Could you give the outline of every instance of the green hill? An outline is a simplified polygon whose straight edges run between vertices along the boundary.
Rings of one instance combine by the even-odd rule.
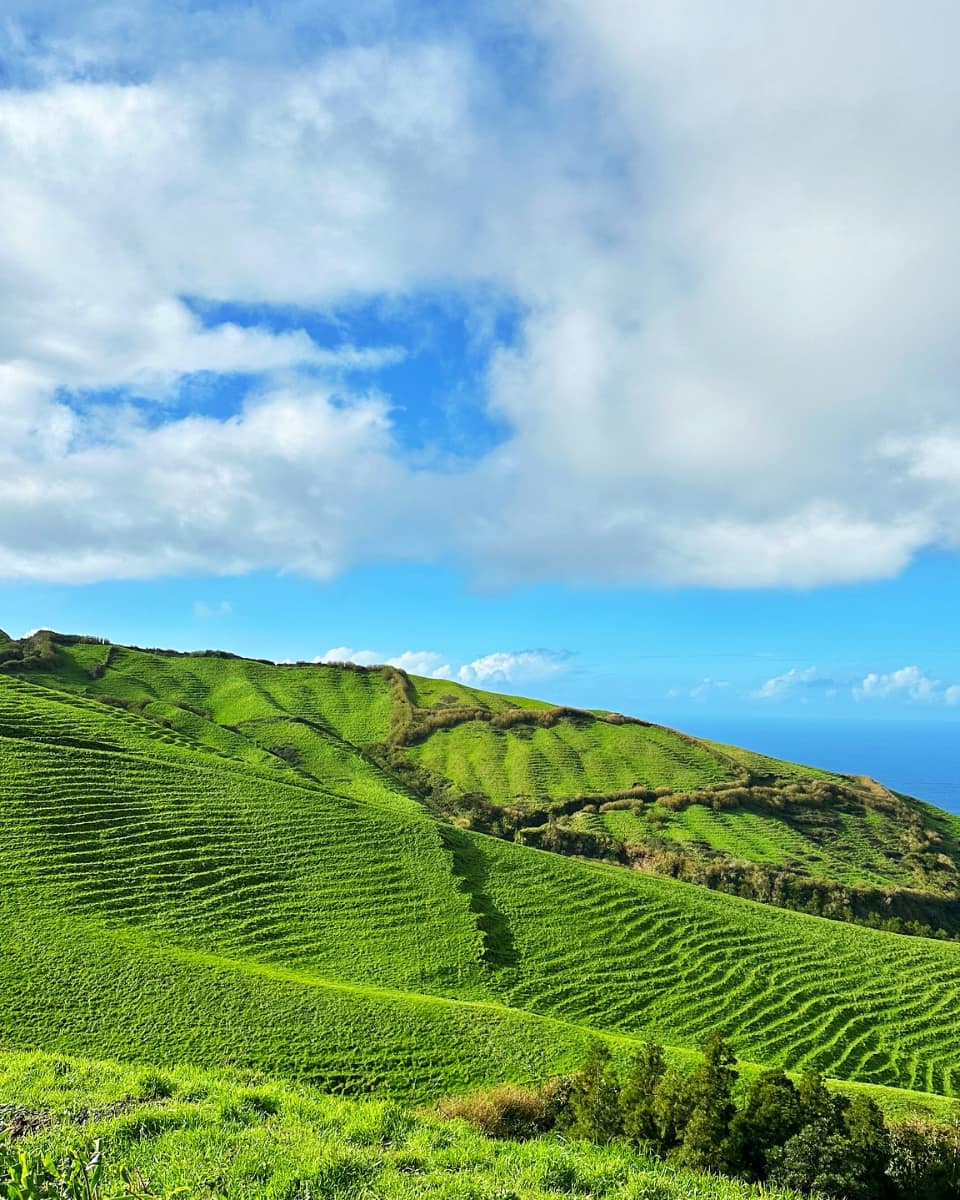
[[[387,757],[443,814],[482,829],[512,833],[528,843],[587,856],[602,857],[731,890],[757,898],[789,902],[791,888],[802,905],[825,901],[829,890],[796,884],[798,879],[820,880],[850,888],[844,901],[848,918],[884,911],[954,931],[960,929],[960,913],[952,903],[960,894],[958,824],[950,817],[867,779],[835,774],[696,739],[664,727],[618,715],[553,709],[503,711],[501,697],[463,696],[453,685],[407,683],[408,720],[392,737]],[[894,904],[877,892],[902,894]],[[745,877],[743,863],[756,869]]]
[[[449,681],[413,679],[394,669],[307,665],[283,666],[225,656],[146,652],[43,633],[0,649],[0,670],[46,687],[69,690],[144,718],[169,738],[273,772],[289,767],[301,777],[366,798],[406,792],[458,825],[565,852],[611,860],[792,907],[855,919],[898,918],[960,934],[960,821],[869,780],[834,774],[703,741],[639,719],[566,708],[479,691]]]
[[[255,1068],[341,1092],[372,1091],[420,1100],[502,1078],[533,1081],[570,1068],[599,1034],[621,1055],[650,1033],[684,1054],[719,1024],[748,1063],[816,1068],[839,1079],[953,1096],[960,1087],[960,944],[865,929],[765,905],[652,874],[536,848],[536,817],[547,808],[543,831],[592,816],[644,820],[649,806],[666,822],[727,816],[726,835],[738,856],[793,825],[777,816],[774,792],[850,826],[847,842],[829,848],[828,866],[870,858],[876,876],[892,888],[907,856],[887,842],[877,786],[775,762],[614,715],[582,713],[406,677],[394,670],[264,663],[219,655],[173,655],[42,634],[0,652],[0,1046],[198,1066]],[[769,811],[690,802],[693,793],[721,796],[726,786],[770,791]],[[953,818],[895,797],[941,838],[939,854],[952,863]],[[596,797],[624,790],[642,805],[587,813],[580,782]],[[470,828],[520,809],[515,841]],[[829,804],[834,795],[862,800],[864,816]],[[522,777],[543,790],[519,794]]]

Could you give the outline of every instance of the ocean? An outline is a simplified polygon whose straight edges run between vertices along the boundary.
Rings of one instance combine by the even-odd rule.
[[[904,792],[956,813],[960,813],[960,721],[819,720],[780,718],[759,718],[713,717],[706,714],[689,716],[677,721],[677,727],[697,736],[737,745],[781,758],[841,772],[869,775],[894,790]]]

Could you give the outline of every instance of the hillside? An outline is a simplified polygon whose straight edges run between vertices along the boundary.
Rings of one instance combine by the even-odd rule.
[[[703,741],[650,722],[608,713],[593,713],[488,693],[445,680],[414,679],[392,668],[274,664],[226,657],[147,652],[44,634],[0,648],[0,671],[40,685],[83,695],[147,720],[162,735],[272,773],[281,771],[365,798],[407,795],[454,825],[569,854],[602,859],[787,907],[903,931],[960,935],[960,822],[922,803],[891,792],[875,781],[830,773]]]
[[[598,1033],[621,1054],[650,1033],[682,1052],[720,1024],[749,1063],[817,1068],[840,1079],[950,1095],[960,1090],[960,945],[869,930],[772,907],[616,865],[553,853],[471,829],[437,818],[438,789],[417,792],[411,772],[390,770],[391,761],[476,730],[508,739],[503,770],[528,770],[541,732],[570,747],[566,768],[612,790],[627,774],[654,783],[661,768],[683,789],[737,779],[740,766],[759,771],[755,759],[624,718],[575,713],[470,691],[468,702],[486,713],[461,720],[461,690],[383,670],[270,664],[221,656],[177,656],[41,635],[0,652],[0,964],[0,1046],[215,1067],[230,1064],[308,1081],[332,1091],[373,1091],[421,1100],[495,1079],[536,1080],[571,1067]],[[823,774],[762,760],[766,777],[785,787]],[[947,840],[953,821],[930,810]]]
[[[121,1186],[120,1163],[152,1182],[152,1193],[166,1195],[181,1187],[184,1195],[235,1200],[301,1200],[305,1197],[374,1195],[389,1200],[428,1196],[462,1200],[549,1200],[559,1194],[614,1200],[751,1200],[796,1200],[796,1193],[678,1170],[621,1146],[598,1146],[549,1138],[523,1143],[489,1140],[461,1121],[443,1122],[432,1114],[413,1114],[388,1101],[335,1099],[285,1081],[180,1068],[169,1072],[102,1061],[33,1054],[0,1055],[0,1114],[13,1112],[19,1134],[15,1147],[35,1162],[44,1154],[57,1161],[71,1148],[85,1146],[88,1158],[95,1138],[104,1145],[105,1180],[112,1190]]]

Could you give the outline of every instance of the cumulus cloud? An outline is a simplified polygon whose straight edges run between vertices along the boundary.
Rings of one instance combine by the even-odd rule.
[[[866,675],[853,694],[857,700],[886,700],[891,698],[906,699],[913,702],[955,704],[960,693],[960,689],[955,685],[945,689],[942,682],[927,675],[916,665],[901,668],[889,673],[872,672]]]
[[[949,685],[931,676],[915,664],[888,672],[869,672],[852,685],[847,672],[824,673],[815,667],[792,668],[767,680],[750,694],[752,699],[768,702],[799,699],[806,702],[816,693],[831,697],[838,696],[850,697],[859,702],[917,703],[954,706],[960,704],[960,684]]]
[[[960,192],[960,87],[950,49],[960,35],[960,10],[943,0],[930,0],[921,21],[897,5],[685,1],[636,18],[620,0],[549,0],[498,16],[546,68],[520,95],[472,16],[455,34],[384,0],[350,7],[289,5],[267,22],[259,6],[234,0],[228,19],[155,2],[29,5],[16,0],[0,32],[23,85],[0,90],[0,248],[5,298],[0,323],[0,577],[67,581],[280,568],[324,577],[364,560],[456,558],[493,585],[529,579],[779,586],[894,576],[922,546],[960,542],[960,435],[956,423],[955,313],[960,305],[960,247],[953,233]],[[517,339],[494,352],[487,380],[488,409],[508,430],[503,443],[454,476],[408,460],[377,372],[405,353],[401,345],[322,347],[307,329],[205,323],[187,298],[282,306],[286,312],[328,312],[359,300],[436,292],[507,296],[522,315]],[[261,381],[242,407],[225,415],[174,406],[178,381],[195,373],[256,375]]]
[[[457,675],[460,681],[469,684],[514,683],[544,679],[566,670],[568,655],[548,650],[522,650],[511,652],[497,652],[485,655],[459,667]]]
[[[315,658],[314,662],[333,662],[348,661],[363,665],[385,664],[395,666],[412,674],[442,679],[456,677],[460,682],[484,686],[501,683],[514,683],[542,679],[558,674],[567,668],[568,653],[547,650],[525,650],[510,652],[493,652],[456,667],[451,665],[444,655],[430,650],[406,651],[394,656],[384,655],[372,650],[357,650],[344,646],[338,646]]]
[[[397,667],[411,674],[436,678],[449,678],[452,673],[451,665],[444,661],[444,657],[436,652],[428,651],[406,651],[401,654],[387,660],[390,665]]]
[[[311,660],[315,663],[328,663],[351,662],[364,666],[377,665],[382,665],[385,661],[383,656],[372,650],[360,650],[345,646],[336,646]]]
[[[358,650],[345,646],[337,646],[312,660],[317,663],[330,662],[351,662],[361,665],[390,665],[401,669],[410,674],[438,678],[449,678],[452,672],[451,666],[445,662],[443,656],[433,651],[405,651],[395,656],[384,655],[374,650]]]
[[[820,673],[817,668],[812,666],[804,669],[793,668],[769,679],[750,694],[753,699],[764,701],[777,701],[815,691],[833,692],[837,686],[833,679]]]

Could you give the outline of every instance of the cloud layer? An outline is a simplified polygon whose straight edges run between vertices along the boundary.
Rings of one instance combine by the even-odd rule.
[[[551,0],[502,17],[520,60],[491,55],[492,31],[472,17],[454,31],[386,2],[359,5],[347,21],[329,6],[325,38],[309,37],[303,5],[267,24],[255,5],[233,4],[229,22],[145,0],[126,6],[14,5],[3,32],[17,85],[0,91],[0,270],[0,578],[68,581],[277,568],[323,577],[369,560],[458,561],[487,583],[553,578],[618,584],[659,581],[726,586],[800,586],[894,575],[924,546],[955,544],[960,536],[960,412],[954,314],[960,306],[960,246],[954,233],[960,192],[960,89],[951,54],[960,32],[957,6],[931,0],[921,21],[896,5],[736,1],[732,9],[689,0],[642,15],[614,0]],[[510,432],[502,444],[458,471],[429,469],[402,451],[391,397],[378,386],[378,371],[405,353],[399,345],[321,347],[304,329],[201,322],[186,297],[325,312],[365,299],[427,296],[440,289],[480,306],[500,294],[523,314],[517,339],[491,351],[486,403]],[[258,383],[230,412],[178,402],[181,381],[199,375],[217,381],[244,374]],[[463,666],[479,683],[500,668],[483,659]]]

